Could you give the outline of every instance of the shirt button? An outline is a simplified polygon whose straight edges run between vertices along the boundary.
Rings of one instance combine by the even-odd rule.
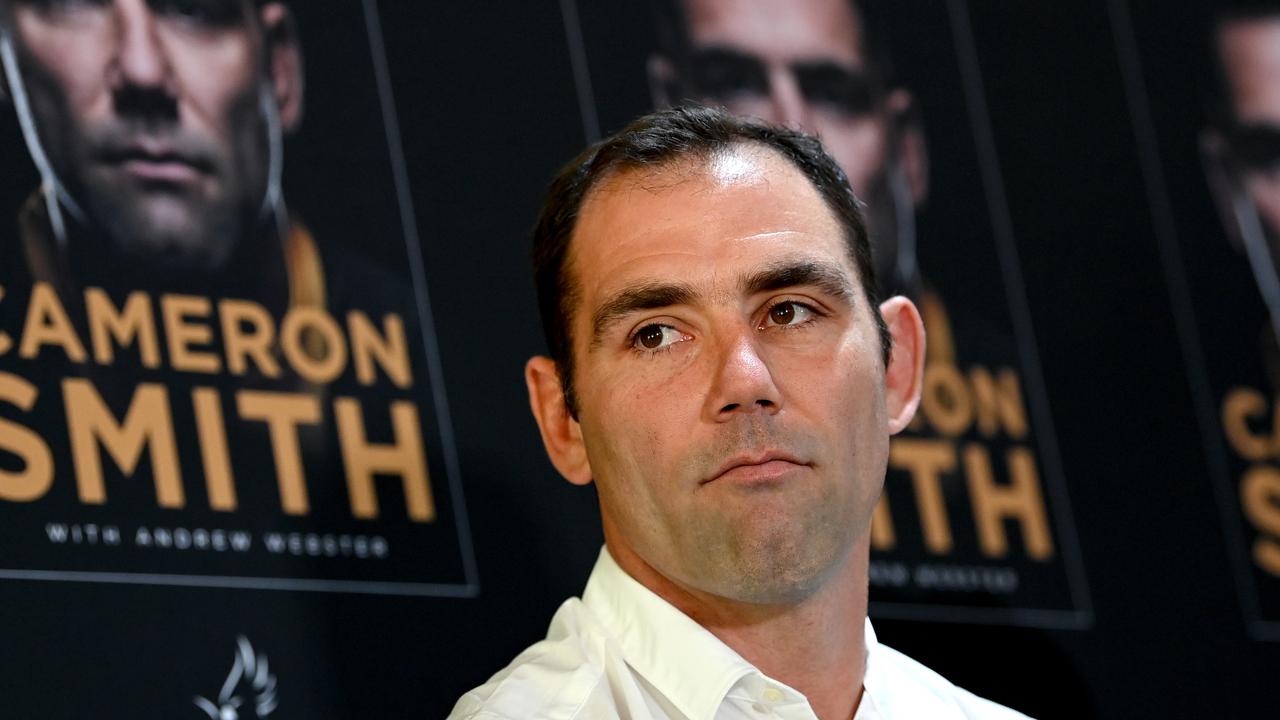
[[[784,693],[776,687],[769,687],[764,690],[763,695],[763,699],[770,703],[776,703],[782,701],[784,698]]]

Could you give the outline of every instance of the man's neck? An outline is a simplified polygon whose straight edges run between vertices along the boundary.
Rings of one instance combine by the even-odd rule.
[[[845,562],[813,595],[795,603],[765,605],[737,601],[686,588],[665,577],[628,548],[618,543],[607,543],[612,557],[628,574],[693,619],[769,677],[784,683],[805,695],[820,720],[850,720],[861,699],[863,678],[866,666],[865,620],[867,612],[869,534],[854,546]]]

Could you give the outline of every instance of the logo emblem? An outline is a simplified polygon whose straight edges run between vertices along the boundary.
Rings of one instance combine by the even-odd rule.
[[[268,718],[277,707],[276,694],[276,678],[270,672],[266,655],[256,653],[247,638],[242,635],[237,637],[237,650],[232,668],[214,702],[202,696],[195,696],[194,703],[212,720],[246,720],[250,718]]]

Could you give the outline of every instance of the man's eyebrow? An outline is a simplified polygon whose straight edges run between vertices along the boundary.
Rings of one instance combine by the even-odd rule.
[[[810,74],[823,74],[835,76],[846,79],[861,80],[868,77],[866,70],[861,67],[854,67],[831,60],[815,60],[813,61],[801,61],[790,64],[792,69],[801,73]]]
[[[827,294],[852,305],[855,297],[854,288],[847,273],[839,266],[824,261],[801,261],[780,264],[743,276],[740,281],[741,290],[748,295],[803,286],[815,287]]]
[[[690,303],[698,295],[690,286],[677,283],[642,283],[625,288],[614,295],[596,309],[592,315],[592,335],[590,345],[592,349],[599,347],[609,326],[633,312]]]

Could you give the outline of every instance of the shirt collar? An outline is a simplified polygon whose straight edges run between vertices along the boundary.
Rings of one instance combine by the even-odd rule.
[[[583,603],[616,637],[628,664],[657,689],[686,716],[695,720],[712,720],[730,688],[743,677],[759,671],[711,633],[630,576],[616,564],[606,548],[602,548],[583,595]]]
[[[884,696],[886,692],[883,662],[878,651],[880,647],[869,617],[865,620],[864,633],[866,649],[863,682],[863,691],[855,719],[880,717],[880,710],[875,700]]]

